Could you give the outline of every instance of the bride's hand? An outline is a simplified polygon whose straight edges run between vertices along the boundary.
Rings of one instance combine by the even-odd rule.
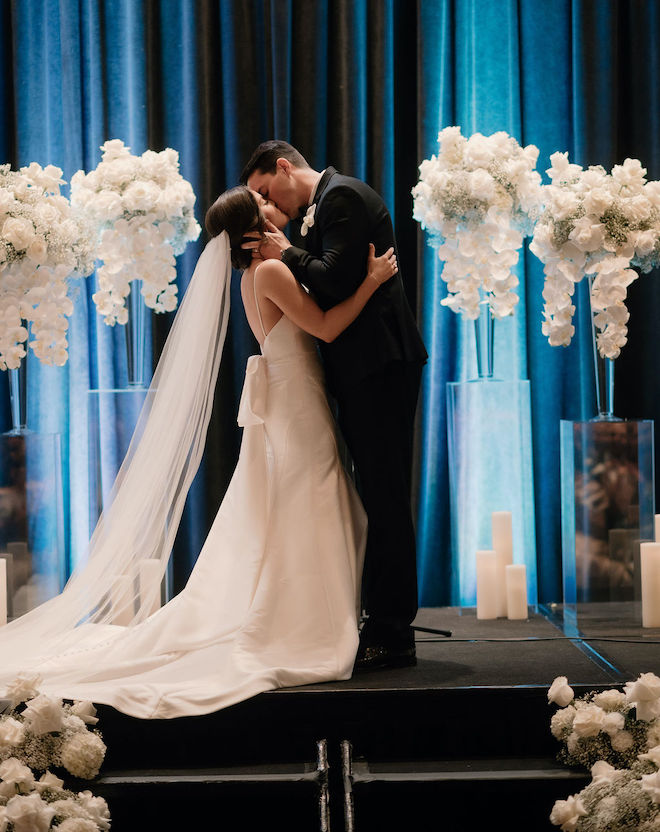
[[[256,232],[249,232],[244,235],[245,242],[242,243],[241,248],[248,250],[252,250],[254,256],[264,259],[281,259],[282,252],[291,245],[291,244],[282,231],[277,228],[272,222],[266,219],[265,224],[266,230],[262,233]]]
[[[394,253],[394,248],[390,247],[386,252],[378,257],[375,256],[375,247],[373,243],[369,243],[368,265],[367,276],[375,280],[378,284],[382,284],[394,276],[398,271],[397,259]]]

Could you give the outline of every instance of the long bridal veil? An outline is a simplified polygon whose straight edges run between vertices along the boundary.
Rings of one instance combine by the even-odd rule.
[[[214,391],[228,324],[231,275],[229,240],[226,232],[210,241],[201,255],[170,332],[147,395],[131,444],[113,487],[110,505],[101,516],[91,539],[86,557],[70,578],[61,594],[0,629],[0,687],[18,672],[35,668],[43,661],[97,644],[102,633],[118,632],[112,625],[132,626],[146,619],[152,610],[159,581],[141,584],[140,577],[146,560],[164,576],[187,494],[201,459],[212,408]]]

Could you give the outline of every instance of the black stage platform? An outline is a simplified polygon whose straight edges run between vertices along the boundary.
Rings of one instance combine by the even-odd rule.
[[[451,640],[417,632],[417,667],[361,674],[348,681],[277,690],[208,716],[164,721],[140,721],[100,706],[100,726],[109,749],[101,775],[90,788],[108,799],[113,816],[113,832],[213,828],[306,830],[411,830],[432,828],[458,830],[507,828],[510,832],[554,829],[547,820],[553,801],[578,791],[589,780],[585,774],[568,770],[554,761],[559,746],[550,734],[547,689],[556,676],[565,675],[577,693],[620,686],[645,671],[660,674],[660,630],[643,630],[635,624],[633,605],[595,604],[564,624],[561,607],[543,608],[527,621],[477,621],[474,609],[421,609],[416,625],[453,630]],[[216,820],[201,823],[207,812]]]

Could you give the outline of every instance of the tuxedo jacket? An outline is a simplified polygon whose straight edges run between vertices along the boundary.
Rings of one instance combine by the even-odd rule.
[[[390,215],[381,197],[363,181],[340,174],[330,166],[323,174],[316,191],[314,222],[304,240],[306,248],[291,246],[283,252],[282,260],[291,270],[299,282],[308,288],[321,308],[327,310],[355,292],[367,275],[368,243],[373,242],[378,256],[391,246],[396,247]],[[336,394],[359,383],[361,379],[395,360],[423,364],[427,354],[405,294],[400,273],[376,290],[356,320],[330,344],[320,343],[329,389]]]

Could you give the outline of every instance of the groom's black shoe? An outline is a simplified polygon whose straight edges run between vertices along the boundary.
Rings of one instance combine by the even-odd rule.
[[[377,622],[368,619],[364,626],[360,635],[360,642],[354,667],[354,672],[391,668],[398,668],[416,665],[417,662],[413,630],[407,625],[393,628],[381,625]]]

